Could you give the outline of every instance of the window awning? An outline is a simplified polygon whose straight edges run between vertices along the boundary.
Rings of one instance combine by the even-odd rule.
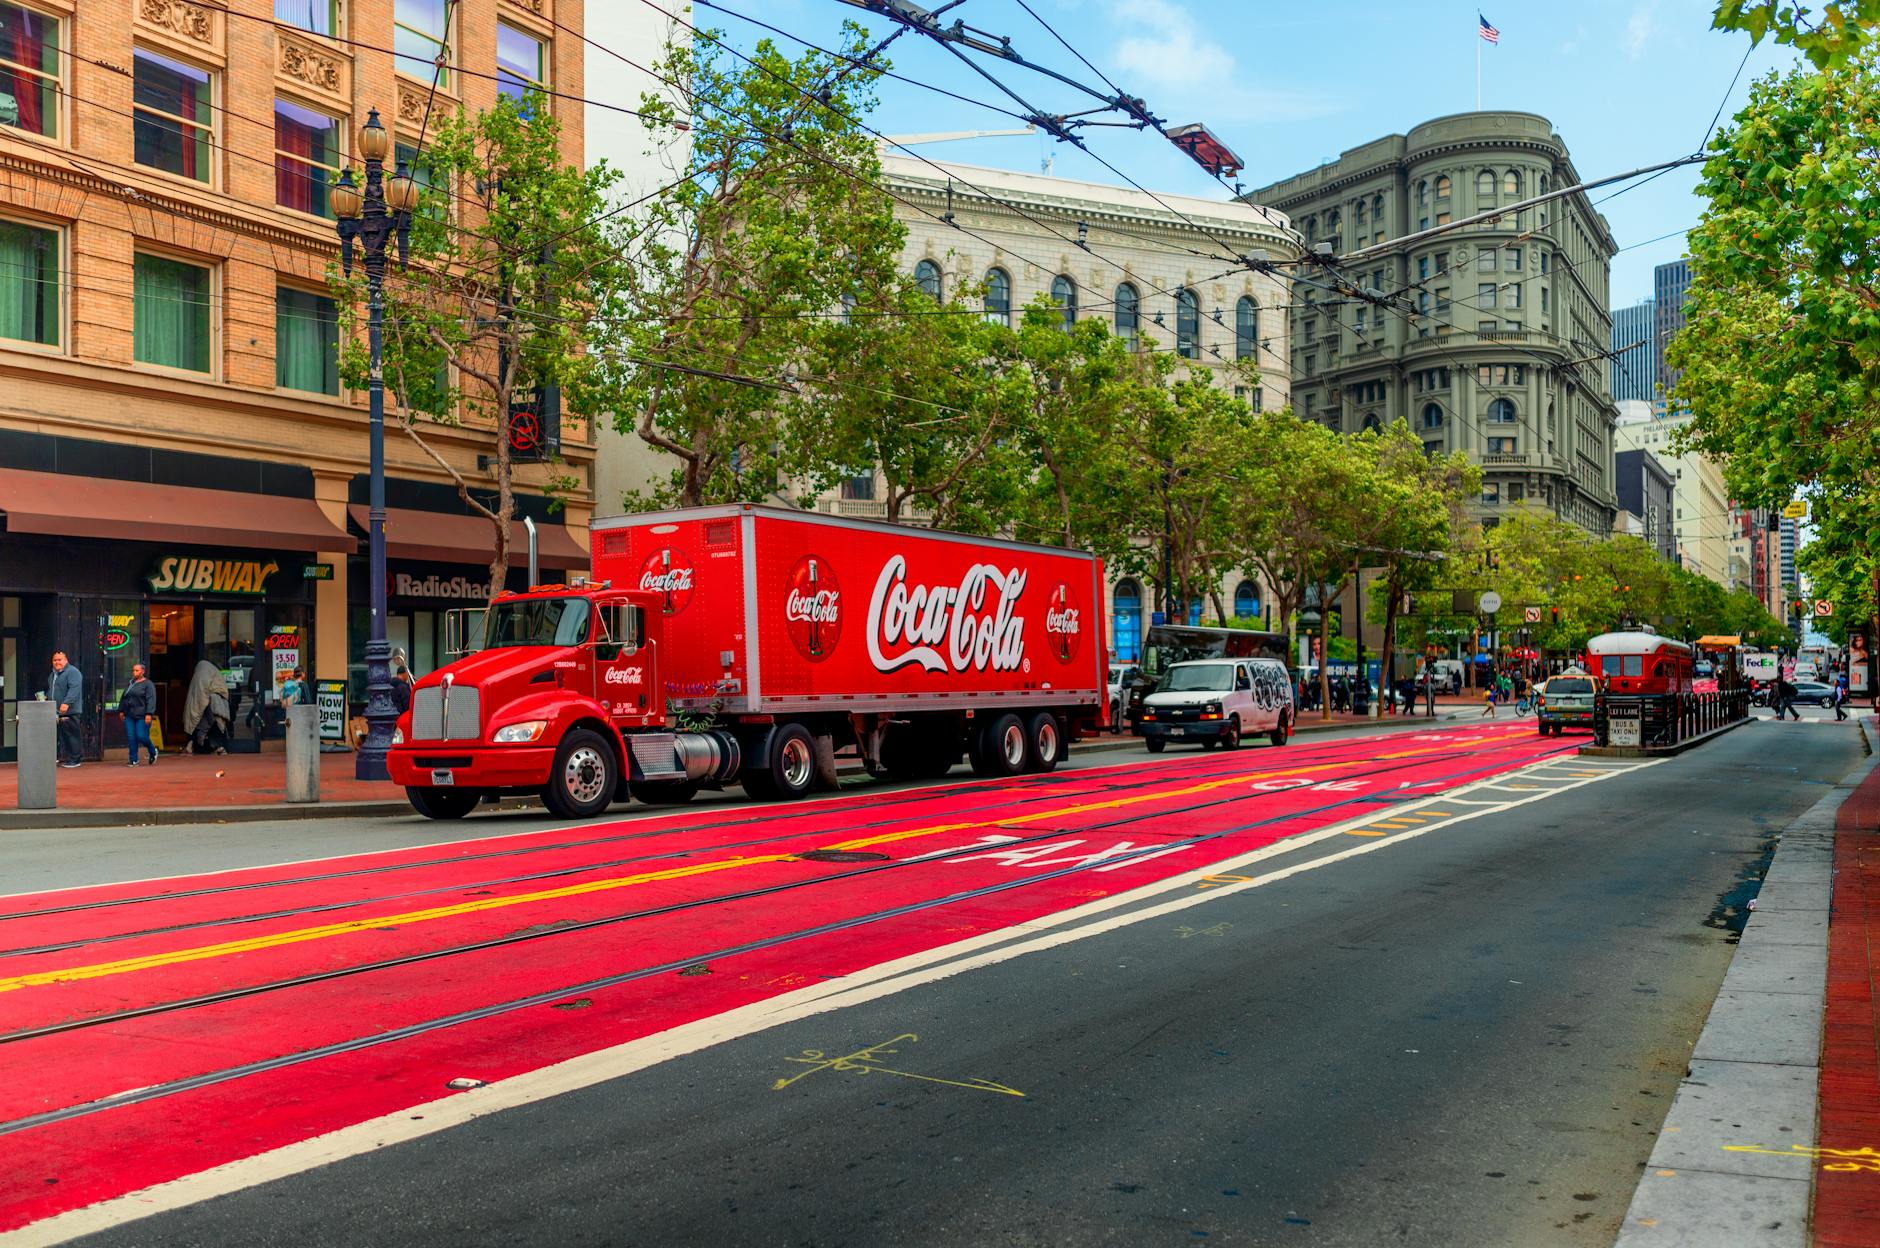
[[[494,528],[485,517],[387,507],[385,525],[387,554],[395,558],[487,566],[494,555]],[[542,567],[564,570],[588,567],[590,554],[561,523],[538,523],[538,560]],[[527,554],[527,532],[519,520],[511,521],[510,566],[525,566]],[[363,505],[350,505],[348,514],[361,531],[369,532],[369,508]]]
[[[0,511],[10,532],[102,539],[305,552],[352,552],[357,544],[310,499],[0,468]]]

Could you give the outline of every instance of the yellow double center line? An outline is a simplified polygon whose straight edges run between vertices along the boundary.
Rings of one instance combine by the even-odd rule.
[[[701,876],[728,870],[789,861],[803,850],[696,863],[523,893],[483,898],[394,914],[345,921],[94,964],[0,978],[0,993],[31,987],[101,978],[355,934],[606,892],[640,885]],[[1483,737],[1456,740],[1425,748],[1209,780],[1189,785],[987,819],[931,825],[849,840],[822,847],[826,850],[853,850],[940,834],[1017,825],[1205,793],[1270,778],[1319,773],[1374,761],[1397,760],[1432,754],[1453,754],[1460,747],[1498,739]]]

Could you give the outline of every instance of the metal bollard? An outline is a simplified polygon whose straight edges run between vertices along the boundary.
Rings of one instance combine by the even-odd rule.
[[[286,761],[286,801],[290,803],[317,803],[320,799],[320,755],[318,734],[319,714],[317,705],[291,704],[286,709],[285,757]]]
[[[18,786],[16,803],[19,809],[54,809],[57,805],[57,707],[49,701],[23,701],[18,704]]]

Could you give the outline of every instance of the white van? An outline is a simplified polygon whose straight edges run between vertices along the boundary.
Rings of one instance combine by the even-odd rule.
[[[1237,747],[1246,736],[1265,733],[1274,745],[1285,745],[1295,718],[1292,683],[1286,665],[1270,657],[1187,661],[1172,665],[1153,691],[1144,698],[1142,718],[1135,729],[1143,735],[1148,752],[1162,752],[1170,741],[1198,741],[1204,749]]]

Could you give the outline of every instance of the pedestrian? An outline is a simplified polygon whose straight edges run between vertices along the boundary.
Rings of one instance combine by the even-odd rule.
[[[1799,722],[1801,717],[1793,703],[1798,691],[1785,674],[1778,673],[1773,683],[1772,699],[1775,710],[1775,718],[1779,721],[1784,718],[1785,712]]]
[[[282,702],[289,705],[300,704],[312,704],[314,700],[310,686],[301,667],[295,667],[289,677],[283,682],[281,697]]]
[[[393,657],[392,696],[397,713],[402,715],[409,709],[412,697],[413,679],[410,673],[402,650],[396,650]]]
[[[193,673],[186,698],[184,728],[193,754],[227,754],[226,744],[232,715],[228,688],[222,672],[207,659],[199,661]]]
[[[147,753],[147,765],[154,765],[157,760],[157,753],[152,740],[151,729],[156,708],[156,693],[153,684],[147,679],[145,666],[141,663],[133,663],[131,670],[131,680],[120,696],[119,711],[123,715],[130,766],[137,767],[140,744]]]
[[[1837,677],[1833,697],[1833,703],[1837,721],[1843,721],[1848,718],[1845,707],[1849,697],[1847,685],[1847,679],[1844,675]]]
[[[1433,719],[1436,714],[1435,705],[1436,689],[1434,673],[1426,667],[1424,675],[1423,687],[1427,716]]]
[[[82,751],[80,724],[83,711],[83,679],[79,669],[72,665],[62,650],[52,655],[52,673],[46,692],[46,699],[55,704],[57,716],[57,764],[63,768],[77,768],[81,765]]]
[[[1484,704],[1483,717],[1496,718],[1496,690],[1492,685],[1484,689]]]

